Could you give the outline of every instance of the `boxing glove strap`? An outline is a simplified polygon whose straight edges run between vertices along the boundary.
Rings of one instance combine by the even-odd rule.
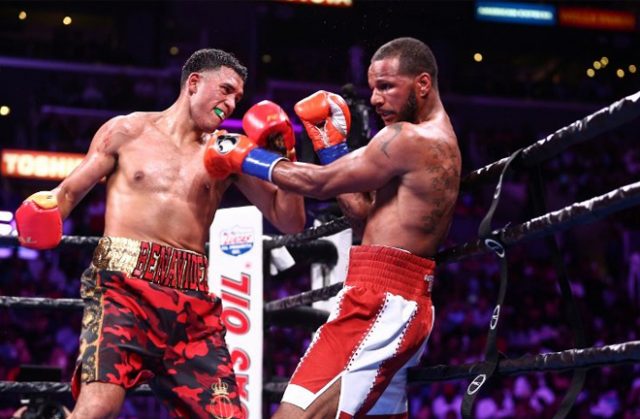
[[[321,163],[321,164],[325,165],[329,164],[343,156],[349,153],[349,149],[345,141],[326,148],[317,150],[317,154]]]
[[[286,160],[286,158],[276,153],[258,147],[251,150],[247,155],[242,164],[242,172],[262,179],[271,182],[272,170],[276,163],[281,160]]]

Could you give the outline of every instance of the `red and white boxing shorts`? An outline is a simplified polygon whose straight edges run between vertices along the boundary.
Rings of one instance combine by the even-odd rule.
[[[355,246],[351,249],[349,268],[345,286],[338,295],[338,303],[325,324],[319,328],[293,375],[281,401],[306,409],[337,380],[342,379],[338,411],[341,418],[383,415],[387,417],[402,418],[407,416],[406,377],[408,368],[417,364],[424,350],[433,325],[434,311],[430,293],[434,278],[435,262],[396,248],[381,246]]]

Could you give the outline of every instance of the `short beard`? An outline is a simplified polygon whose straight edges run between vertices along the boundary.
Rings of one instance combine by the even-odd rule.
[[[417,118],[417,98],[415,93],[412,89],[409,94],[409,96],[405,105],[398,114],[398,122],[410,122],[414,123]]]

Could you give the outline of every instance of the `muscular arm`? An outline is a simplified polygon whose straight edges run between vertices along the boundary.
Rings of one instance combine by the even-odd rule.
[[[87,154],[79,165],[51,192],[56,195],[62,219],[66,219],[72,210],[101,179],[112,172],[116,164],[116,151],[123,138],[123,134],[120,125],[119,118],[114,118],[103,125],[94,136]]]
[[[372,195],[368,192],[362,192],[360,193],[350,193],[342,194],[337,196],[337,201],[341,209],[343,214],[353,222],[365,219],[367,216],[373,203]]]
[[[273,182],[283,189],[320,199],[326,199],[334,196],[353,193],[366,192],[376,190],[388,183],[393,177],[401,175],[410,169],[415,160],[411,155],[410,150],[403,151],[400,141],[409,134],[407,124],[394,124],[380,131],[367,146],[357,150],[345,156],[326,166],[320,166],[302,163],[278,162],[274,169],[272,177]],[[367,203],[361,194],[345,196],[344,202],[361,211],[363,207],[368,211]],[[359,212],[354,210],[354,214]]]
[[[361,192],[363,193],[351,193],[338,195],[336,198],[343,215],[347,218],[352,229],[353,234],[356,239],[361,239],[363,236],[367,218],[373,203],[372,193]]]
[[[352,228],[354,236],[357,238],[362,238],[367,218],[373,204],[373,197],[374,192],[356,192],[354,193],[347,193],[341,194],[336,197],[337,202],[343,214],[348,220]]]
[[[241,174],[236,182],[236,186],[247,198],[252,204],[256,205],[267,219],[277,228],[282,232],[286,234],[290,234],[300,232],[304,227],[306,219],[305,220],[304,200],[302,196],[282,190],[274,185],[256,178]]]

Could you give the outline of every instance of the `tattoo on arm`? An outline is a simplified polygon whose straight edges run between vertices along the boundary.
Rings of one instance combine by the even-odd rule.
[[[394,124],[389,127],[390,132],[388,137],[382,140],[382,143],[380,147],[381,151],[389,158],[390,158],[389,153],[388,155],[387,149],[390,143],[396,138],[397,138],[400,133],[402,129],[402,124]]]

